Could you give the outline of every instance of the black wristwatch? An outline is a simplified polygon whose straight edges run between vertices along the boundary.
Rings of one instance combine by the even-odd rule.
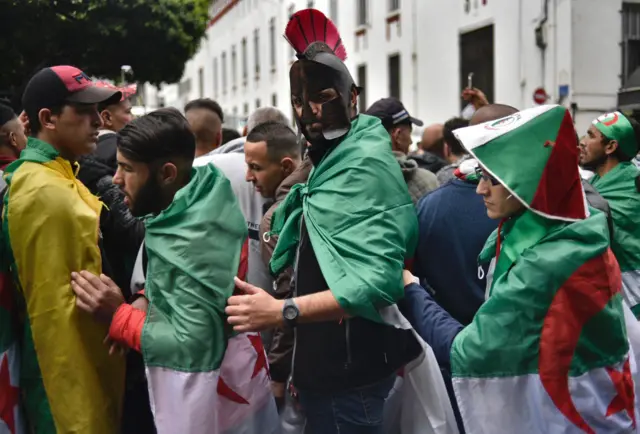
[[[290,328],[296,327],[298,318],[300,313],[298,308],[296,304],[292,298],[288,298],[290,299],[286,299],[283,308],[282,313],[285,325]]]

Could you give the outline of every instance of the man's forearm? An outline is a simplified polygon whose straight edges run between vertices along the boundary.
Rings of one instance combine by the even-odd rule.
[[[300,312],[299,318],[299,322],[305,323],[310,322],[317,322],[339,320],[349,315],[342,309],[342,308],[330,290],[327,290],[322,292],[293,298]]]

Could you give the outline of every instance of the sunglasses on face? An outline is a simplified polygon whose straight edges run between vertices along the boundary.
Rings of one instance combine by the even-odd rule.
[[[490,182],[492,186],[494,186],[499,185],[499,181],[492,176],[490,174],[480,167],[476,167],[475,169],[475,173],[478,179],[481,180],[485,181]]]

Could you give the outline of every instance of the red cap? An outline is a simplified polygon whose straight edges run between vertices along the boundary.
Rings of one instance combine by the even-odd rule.
[[[108,102],[112,100],[116,102],[120,100],[122,95],[119,90],[98,87],[85,73],[73,66],[63,65],[44,68],[35,74],[28,83],[22,98],[24,110],[29,114],[34,114],[44,108],[58,107],[70,103],[92,104]]]

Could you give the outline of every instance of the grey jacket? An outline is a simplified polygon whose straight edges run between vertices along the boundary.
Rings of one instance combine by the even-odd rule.
[[[436,189],[440,185],[435,175],[431,172],[425,169],[419,168],[417,163],[412,159],[408,158],[406,154],[396,151],[393,152],[400,166],[411,197],[415,205],[426,193]]]

